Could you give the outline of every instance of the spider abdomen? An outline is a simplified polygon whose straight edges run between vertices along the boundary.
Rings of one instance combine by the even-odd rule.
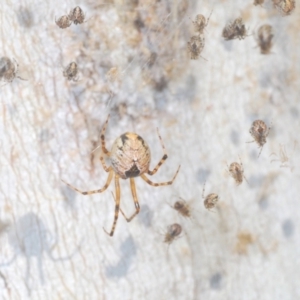
[[[114,170],[121,178],[125,179],[130,178],[137,177],[148,171],[150,163],[151,157],[150,150],[147,144],[142,137],[134,133],[127,132],[123,134],[118,138],[115,141],[112,147],[110,158],[111,164]]]

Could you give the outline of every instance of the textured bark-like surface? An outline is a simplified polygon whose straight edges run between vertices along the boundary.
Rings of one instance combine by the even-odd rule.
[[[252,1],[187,1],[117,0],[106,5],[102,1],[88,0],[79,2],[63,1],[4,0],[1,9],[1,34],[0,55],[18,63],[18,72],[12,82],[7,82],[1,77],[0,100],[0,258],[0,299],[7,299],[224,299],[237,300],[246,299],[300,299],[298,283],[300,277],[299,258],[300,239],[296,229],[300,226],[299,181],[299,146],[294,146],[298,139],[300,68],[299,6],[285,18],[269,3],[255,6]],[[114,236],[110,238],[102,229],[110,230],[114,216],[115,201],[110,191],[115,192],[113,183],[104,193],[85,196],[74,191],[62,183],[61,178],[84,191],[99,189],[105,184],[107,176],[100,163],[101,129],[110,112],[111,116],[106,132],[106,146],[109,151],[115,139],[125,132],[135,132],[146,140],[151,152],[151,171],[164,154],[156,130],[158,126],[168,157],[157,173],[148,178],[154,182],[170,181],[180,164],[181,170],[171,186],[153,187],[137,176],[135,183],[141,211],[129,224],[120,213]],[[193,21],[198,13],[208,17],[213,9],[212,15],[202,34],[206,43],[198,59],[192,61],[186,45],[191,37],[197,35]],[[271,54],[263,56],[252,33],[264,24],[271,24],[274,34]],[[272,125],[260,158],[257,143],[245,143],[253,140],[248,130],[256,119]],[[228,22],[241,17],[249,34],[242,40],[225,41],[222,37],[223,28]],[[54,21],[68,13],[79,4],[85,16],[83,23],[60,29]],[[130,217],[135,211],[129,180],[120,180],[122,211]],[[237,186],[228,173],[228,164],[239,160],[243,161],[244,175],[248,179]],[[182,234],[169,245],[163,242],[168,226],[176,223],[182,226]],[[219,196],[216,208],[209,211],[203,206],[202,191],[205,182],[205,194],[215,193]],[[180,197],[188,202],[192,218],[185,218],[171,207]],[[70,62],[75,62],[78,68],[77,81],[68,80],[62,72]]]

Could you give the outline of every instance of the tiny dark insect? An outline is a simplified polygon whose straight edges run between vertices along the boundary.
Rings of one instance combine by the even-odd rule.
[[[74,81],[78,81],[78,67],[76,63],[75,62],[71,62],[64,70],[63,72],[63,76],[67,78],[70,82],[70,80]]]
[[[280,11],[283,15],[290,15],[292,13],[296,6],[296,4],[295,0],[272,0],[273,2],[274,7]]]
[[[167,228],[167,231],[165,235],[164,242],[170,245],[174,240],[178,238],[182,231],[182,229],[181,225],[175,223],[171,225],[170,224]]]
[[[233,21],[234,22],[229,22],[225,27],[223,30],[222,35],[223,36],[225,40],[230,40],[238,38],[239,40],[244,39],[247,35],[247,31],[244,23],[243,22],[242,18],[238,18]]]
[[[204,48],[205,44],[205,40],[204,36],[192,36],[190,40],[187,44],[188,51],[190,55],[191,59],[195,60],[199,58],[200,55]]]
[[[272,126],[268,127],[267,126],[264,121],[260,120],[257,120],[253,122],[249,132],[254,139],[253,141],[247,143],[255,142],[258,144],[261,149],[258,155],[258,157],[259,157],[262,151],[263,147],[266,142],[266,139]]]
[[[273,29],[271,25],[266,24],[261,26],[260,26],[258,30],[256,39],[259,47],[260,47],[261,54],[269,54],[271,50],[272,46],[272,40],[274,36],[273,33]]]
[[[6,83],[12,82],[15,78],[18,78],[22,80],[26,80],[17,75],[18,70],[18,66],[19,66],[16,60],[14,58],[13,62],[10,58],[6,57],[1,57],[0,60],[0,81],[2,81]]]
[[[264,3],[264,0],[254,0],[254,3],[252,4],[256,5],[254,6],[261,5]]]
[[[194,25],[195,31],[199,33],[200,34],[202,34],[206,26],[208,25],[210,17],[212,13],[211,11],[211,13],[207,20],[206,19],[204,15],[200,14],[196,15],[195,21],[192,21]]]
[[[231,176],[235,181],[237,185],[240,185],[243,181],[244,178],[247,181],[244,175],[244,170],[242,162],[240,158],[240,163],[234,162],[229,165],[231,166],[228,166],[228,170]]]
[[[72,24],[72,21],[70,20],[68,15],[63,15],[65,16],[61,16],[57,21],[55,18],[55,22],[59,28],[64,29],[68,27]]]
[[[173,206],[170,206],[174,209],[181,215],[186,218],[191,218],[191,210],[189,205],[186,201],[181,198],[179,198],[179,200],[175,202]]]
[[[213,193],[211,193],[206,196],[204,196],[205,188],[205,184],[207,183],[204,183],[202,195],[202,197],[204,200],[204,205],[206,209],[210,210],[216,207],[217,203],[219,198],[217,194]]]
[[[76,7],[70,11],[69,15],[69,19],[76,25],[78,24],[82,24],[84,22],[85,16],[84,11],[83,13],[82,9],[78,6]]]

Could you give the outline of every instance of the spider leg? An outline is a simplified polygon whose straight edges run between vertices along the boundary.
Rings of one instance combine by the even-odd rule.
[[[266,138],[269,134],[271,129],[273,124],[272,125],[272,120],[271,123],[269,127],[268,126],[268,131],[266,135]]]
[[[120,207],[120,188],[119,179],[119,175],[116,174],[115,177],[115,187],[116,191],[115,206],[115,213],[113,225],[111,230],[109,234],[104,227],[103,229],[108,235],[113,236],[115,229],[118,218]]]
[[[204,182],[202,194],[202,198],[204,199],[205,198],[204,194],[205,190],[205,186],[206,182]]]
[[[102,129],[100,139],[101,137],[102,150],[105,155],[110,155],[110,152],[106,149],[105,142],[105,133],[107,126],[110,115],[108,115],[107,119]]]
[[[126,220],[128,222],[129,222],[138,214],[140,210],[140,206],[138,200],[136,190],[134,178],[130,178],[130,185],[133,198],[136,210],[132,216],[128,218],[126,217],[122,211],[121,212]]]
[[[263,147],[264,146],[260,147],[261,149],[258,155],[258,159],[262,151]]]
[[[101,193],[107,189],[110,184],[114,173],[112,168],[110,166],[109,174],[107,180],[105,184],[101,189],[90,191],[82,191],[76,188],[63,180],[62,181],[68,186],[74,190],[82,194],[83,195],[89,195],[97,193]]]
[[[100,160],[104,170],[107,172],[109,172],[111,169],[111,167],[108,167],[105,162],[104,156],[102,155],[100,155]]]
[[[208,24],[211,16],[212,15],[213,9],[212,10],[207,20],[205,28]]]
[[[160,167],[165,161],[168,157],[167,152],[166,154],[166,150],[161,137],[159,133],[158,127],[157,129],[158,137],[159,137],[164,154],[162,158],[157,165],[153,170],[153,171],[148,170],[147,174],[152,176],[153,175],[157,172]]]
[[[179,166],[174,176],[171,181],[159,183],[155,183],[148,179],[145,175],[146,174],[143,174],[141,175],[142,179],[148,183],[149,185],[157,187],[158,186],[162,186],[171,185],[174,181],[180,169],[180,166]]]

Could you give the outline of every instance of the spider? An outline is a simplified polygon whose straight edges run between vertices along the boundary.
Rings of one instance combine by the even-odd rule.
[[[174,240],[178,238],[182,231],[182,229],[181,225],[180,225],[176,223],[173,224],[168,226],[167,228],[167,232],[165,234],[164,242],[170,245]]]
[[[226,40],[230,40],[238,38],[239,40],[244,39],[247,35],[247,31],[244,23],[243,22],[242,18],[237,18],[232,22],[228,23],[223,30],[222,35],[225,39]]]
[[[269,54],[272,47],[272,40],[274,36],[273,33],[272,26],[267,24],[260,26],[257,33],[257,37],[256,39],[261,51],[261,54]]]
[[[209,194],[205,197],[204,195],[205,189],[205,184],[207,183],[204,183],[202,195],[202,197],[204,200],[204,205],[206,209],[210,210],[216,206],[219,199],[219,196],[217,194],[213,193]]]
[[[105,171],[109,173],[106,183],[101,189],[84,192],[65,182],[69,187],[84,195],[89,195],[103,192],[107,189],[111,182],[113,177],[115,178],[115,189],[116,193],[115,202],[115,212],[114,219],[111,231],[109,233],[103,228],[108,235],[113,236],[118,218],[120,207],[120,186],[119,179],[130,179],[130,185],[135,207],[135,212],[128,219],[122,211],[121,212],[128,223],[140,212],[140,207],[137,196],[134,178],[139,176],[150,185],[155,187],[162,186],[171,185],[174,181],[180,169],[180,164],[177,170],[171,181],[159,183],[154,183],[146,177],[146,173],[151,176],[155,174],[168,157],[161,137],[157,128],[157,131],[164,154],[162,158],[151,172],[149,168],[151,159],[151,156],[149,147],[144,139],[135,133],[130,132],[126,132],[116,139],[110,151],[107,150],[105,144],[105,133],[108,122],[110,116],[109,115],[101,131],[101,145],[103,154],[100,156],[100,160]],[[111,165],[107,166],[104,159],[104,156],[108,157]]]
[[[242,162],[240,158],[240,164],[236,162],[231,163],[229,167],[228,165],[228,170],[231,176],[232,177],[233,177],[237,185],[240,185],[243,181],[243,179],[245,179],[247,183],[248,182],[244,175],[244,170]]]
[[[198,58],[203,50],[205,45],[205,40],[204,36],[192,36],[190,41],[187,44],[188,52],[190,53],[191,59],[195,60],[198,59]]]
[[[186,201],[181,198],[179,198],[179,200],[175,202],[173,206],[170,206],[174,209],[181,215],[186,218],[191,218],[191,210],[189,205]]]
[[[59,28],[64,29],[71,26],[72,22],[69,17],[68,15],[63,15],[65,16],[61,16],[57,21],[55,17],[55,22]]]
[[[246,143],[249,143],[256,142],[259,146],[261,149],[258,155],[258,157],[259,157],[262,151],[263,147],[266,142],[266,139],[269,134],[271,127],[272,126],[268,127],[267,126],[264,121],[260,120],[257,120],[253,122],[251,127],[249,131],[252,136],[255,139],[252,141]]]
[[[5,82],[6,83],[12,82],[15,78],[18,78],[22,80],[26,80],[17,75],[19,65],[15,59],[13,59],[13,62],[10,58],[6,57],[1,57],[0,60],[0,80]]]
[[[212,11],[211,13],[207,20],[206,20],[205,16],[204,16],[201,14],[196,15],[195,21],[192,21],[194,25],[195,29],[195,31],[199,33],[200,34],[202,34],[206,26],[208,25],[210,17],[211,17]]]
[[[78,67],[76,63],[77,62],[72,62],[64,69],[63,74],[64,77],[67,77],[68,80],[78,81]]]
[[[273,2],[274,7],[281,11],[282,14],[285,15],[290,15],[295,8],[296,6],[295,0],[272,0]]]
[[[69,15],[69,19],[74,22],[75,25],[80,24],[82,24],[84,22],[85,16],[84,11],[83,13],[82,9],[78,6],[76,7],[70,11]]]

